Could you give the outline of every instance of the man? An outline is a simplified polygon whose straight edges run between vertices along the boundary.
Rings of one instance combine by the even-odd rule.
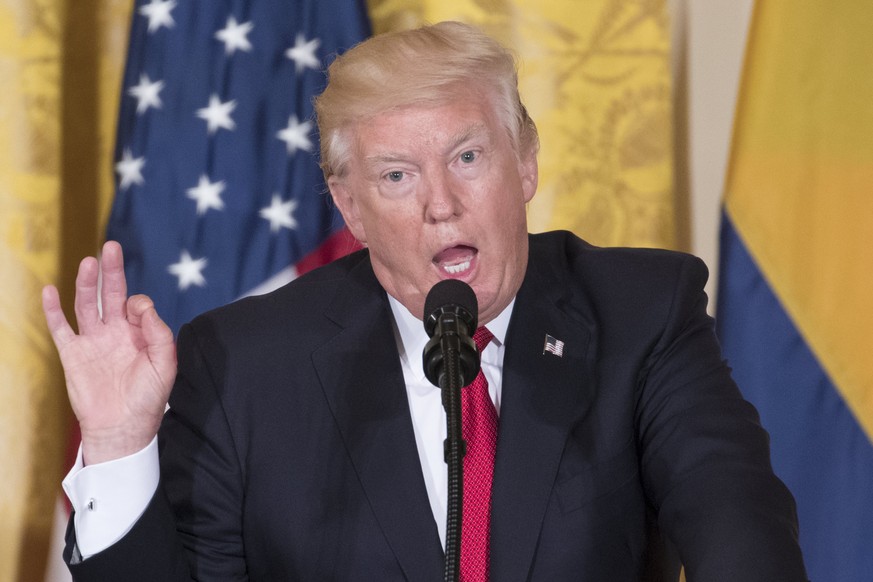
[[[705,267],[695,258],[665,251],[596,249],[567,233],[528,236],[524,211],[537,186],[537,133],[518,97],[514,60],[502,47],[470,26],[446,23],[370,39],[333,62],[328,87],[316,102],[324,172],[333,198],[352,232],[367,248],[262,297],[251,298],[201,316],[179,332],[177,371],[172,337],[146,296],[126,297],[120,247],[108,242],[103,251],[102,319],[97,312],[97,261],[84,259],[77,280],[77,336],[66,322],[53,287],[43,292],[46,317],[65,369],[70,399],[82,429],[81,458],[65,484],[76,510],[65,555],[77,580],[437,580],[443,578],[446,495],[442,445],[445,430],[439,390],[427,384],[421,369],[424,297],[437,281],[455,277],[471,285],[479,301],[479,320],[495,337],[481,352],[489,397],[500,417],[485,527],[473,536],[486,551],[461,563],[479,560],[479,573],[464,580],[676,580],[681,559],[691,581],[805,580],[792,497],[771,472],[766,434],[730,379],[705,312]]]

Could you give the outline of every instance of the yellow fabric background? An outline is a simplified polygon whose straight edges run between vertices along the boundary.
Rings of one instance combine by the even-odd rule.
[[[873,18],[873,4],[868,0],[794,2],[773,0],[756,4],[736,122],[732,158],[726,186],[726,206],[735,225],[766,278],[871,440],[873,436],[873,358],[870,351],[873,322],[873,111],[873,39],[869,28]]]
[[[457,20],[474,23],[515,51],[521,61],[520,84],[523,99],[538,126],[542,145],[540,156],[540,186],[529,210],[529,227],[534,232],[558,228],[571,230],[595,244],[677,247],[676,205],[673,194],[673,145],[670,64],[670,33],[665,0],[632,1],[628,0],[383,0],[367,0],[375,32],[412,27],[428,21]]]
[[[111,193],[111,152],[118,99],[118,82],[125,52],[130,9],[128,0],[5,0],[0,3],[0,145],[0,385],[0,464],[4,469],[0,505],[0,581],[42,581],[54,508],[64,467],[63,456],[67,441],[69,415],[58,359],[42,317],[39,291],[44,284],[60,282],[68,314],[75,270],[81,257],[96,250]]]

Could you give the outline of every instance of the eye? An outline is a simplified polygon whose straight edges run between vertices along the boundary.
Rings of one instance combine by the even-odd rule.
[[[460,156],[460,160],[465,163],[471,163],[475,161],[477,157],[477,153],[473,151],[464,151]]]
[[[404,176],[404,172],[400,171],[391,171],[386,174],[387,179],[392,182],[398,182],[402,180]]]

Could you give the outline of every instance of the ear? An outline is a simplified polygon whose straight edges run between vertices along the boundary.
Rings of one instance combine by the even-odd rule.
[[[530,202],[536,192],[538,184],[538,167],[537,154],[535,149],[531,148],[531,151],[521,156],[519,160],[519,175],[521,179],[525,203]]]
[[[361,243],[366,245],[366,238],[358,207],[347,182],[335,175],[328,178],[328,186],[332,199],[342,215],[347,226],[354,237]]]

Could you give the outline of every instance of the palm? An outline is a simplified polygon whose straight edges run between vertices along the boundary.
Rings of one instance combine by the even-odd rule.
[[[43,299],[46,319],[63,365],[70,401],[79,422],[83,438],[83,449],[97,460],[106,460],[134,452],[149,442],[156,432],[166,405],[175,375],[175,355],[172,333],[157,315],[150,299],[141,295],[127,299],[120,247],[115,243],[106,243],[103,256],[102,316],[97,307],[97,262],[91,258],[82,261],[77,279],[75,309],[80,333],[73,332],[60,308],[56,290],[52,286],[45,289]]]
[[[162,368],[162,362],[152,362],[141,329],[125,321],[114,321],[95,334],[77,336],[75,340],[60,348],[60,354],[75,413],[81,424],[90,428],[110,427],[116,422],[126,422],[133,418],[153,416],[156,411],[161,412],[169,396],[169,385],[172,381],[171,371]]]

